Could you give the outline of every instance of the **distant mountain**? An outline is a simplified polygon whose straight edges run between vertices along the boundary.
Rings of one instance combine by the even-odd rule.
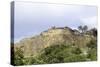
[[[23,39],[19,42],[14,44],[14,48],[16,51],[16,48],[23,48],[21,49],[25,52],[23,53],[25,57],[35,56],[36,55],[40,53],[43,49],[53,45],[60,45],[64,43],[66,45],[75,46],[80,48],[84,48],[82,49],[86,48],[86,45],[92,40],[96,40],[96,37],[90,34],[88,34],[84,33],[84,34],[81,33],[77,30],[72,30],[71,28],[67,27],[53,27],[45,31],[41,32],[41,34],[39,35],[37,35],[33,37]],[[90,31],[86,32],[88,33]]]

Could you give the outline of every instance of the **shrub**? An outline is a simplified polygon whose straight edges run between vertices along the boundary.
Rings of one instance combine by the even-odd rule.
[[[87,58],[88,58],[93,61],[96,60],[97,60],[97,44],[96,40],[91,40],[90,43],[87,44],[87,47],[91,49],[88,50],[88,54]]]
[[[87,47],[93,49],[93,48],[97,48],[97,41],[95,40],[91,40],[87,45]]]
[[[20,49],[22,48],[16,48],[15,52],[14,53],[14,65],[23,65],[24,64],[23,60],[24,58],[23,51]]]
[[[95,49],[92,49],[88,51],[88,55],[87,58],[88,58],[92,61],[98,60],[97,59],[97,49],[93,48]]]
[[[69,46],[71,45],[67,46],[63,44],[61,45],[56,45],[45,48],[43,53],[42,53],[40,57],[41,57],[44,62],[49,63],[57,63],[70,62],[83,61],[85,61],[87,58],[85,56],[81,55],[82,52],[80,48],[73,47]]]

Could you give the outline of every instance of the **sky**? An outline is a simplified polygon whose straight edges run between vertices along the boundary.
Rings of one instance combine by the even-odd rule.
[[[71,28],[75,29],[79,26],[82,25],[86,25],[90,28],[89,29],[96,27],[97,29],[97,8],[96,6],[92,6],[76,5],[72,5],[56,4],[40,3],[24,2],[15,2],[14,7],[15,8],[14,11],[15,11],[14,14],[14,38],[15,36],[14,40],[17,41],[21,39],[26,37],[38,35],[39,34],[43,31],[47,30],[47,29],[52,27],[53,26],[59,27],[63,27],[67,26]]]

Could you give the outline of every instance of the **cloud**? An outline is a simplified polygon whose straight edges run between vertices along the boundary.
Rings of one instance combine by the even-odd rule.
[[[81,20],[83,24],[83,25],[87,25],[89,28],[90,29],[95,27],[96,29],[97,27],[97,16],[91,16],[93,17],[82,18]]]
[[[18,38],[21,39],[23,37],[31,36],[32,35],[36,35],[36,34],[48,29],[49,28],[52,26],[62,27],[66,26],[70,27],[74,29],[77,29],[78,26],[83,25],[84,25],[84,24],[89,26],[89,28],[96,27],[97,27],[97,8],[94,6],[90,6],[74,5],[65,5],[61,4],[63,5],[57,4],[59,5],[55,4],[41,3],[22,2],[15,2],[15,12],[14,16],[16,17],[14,19],[15,23],[14,21],[15,26],[14,31],[15,40],[18,40]]]

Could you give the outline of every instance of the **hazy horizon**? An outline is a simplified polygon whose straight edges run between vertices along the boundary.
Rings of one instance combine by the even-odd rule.
[[[71,28],[76,28],[81,25],[86,25],[90,28],[97,27],[97,7],[93,6],[89,6],[77,5],[65,5],[61,4],[63,5],[57,4],[59,5],[55,4],[41,3],[39,3],[19,2],[15,2],[14,8],[15,6],[15,12],[14,17],[15,15],[14,22],[15,27],[14,30],[14,38],[15,36],[14,40],[16,41],[19,40],[24,37],[31,36],[33,36],[40,33],[41,32],[48,29],[49,28],[51,28],[53,26],[59,27],[63,27],[67,26]]]

